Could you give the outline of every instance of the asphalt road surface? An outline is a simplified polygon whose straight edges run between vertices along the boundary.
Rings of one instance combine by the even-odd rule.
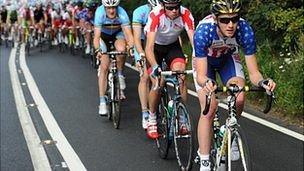
[[[38,49],[32,48],[30,56],[26,56],[27,65],[48,107],[65,137],[87,170],[136,170],[140,171],[157,170],[178,170],[177,163],[172,148],[166,160],[159,158],[155,142],[147,138],[145,131],[141,127],[140,103],[137,94],[138,72],[126,67],[125,72],[127,85],[126,94],[127,98],[122,104],[122,116],[120,129],[116,130],[108,119],[98,115],[98,92],[96,71],[90,65],[90,59],[84,59],[79,55],[72,56],[69,52],[59,53],[58,49],[45,49],[40,53]],[[247,139],[251,152],[251,161],[255,171],[280,171],[303,171],[303,141],[299,140],[247,119],[243,118],[239,122],[246,131]],[[18,170],[34,170],[33,164],[19,119],[11,83],[8,61],[10,57],[11,49],[2,46],[0,53],[1,67],[1,171]],[[48,140],[57,141],[43,146],[46,152],[52,170],[68,170],[63,156],[56,145],[62,139],[52,139],[51,135],[46,126],[49,121],[43,121],[40,112],[35,105],[28,108],[29,112],[41,141]],[[26,83],[24,75],[20,67],[20,62],[16,62],[19,78],[27,105],[35,102],[33,98]],[[194,119],[194,123],[196,128],[199,111],[197,98],[189,95],[187,106]],[[193,170],[199,170],[198,166],[194,163]],[[195,152],[197,149],[197,140],[195,136]],[[16,59],[20,58],[17,52]]]

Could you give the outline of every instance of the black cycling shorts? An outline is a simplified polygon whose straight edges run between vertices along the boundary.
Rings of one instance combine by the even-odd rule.
[[[179,58],[185,61],[185,57],[180,44],[179,41],[177,41],[173,43],[168,45],[163,45],[155,44],[154,48],[154,52],[156,60],[159,66],[163,65],[162,64],[163,58],[164,58],[167,65],[167,66],[171,66],[172,61],[175,59]]]

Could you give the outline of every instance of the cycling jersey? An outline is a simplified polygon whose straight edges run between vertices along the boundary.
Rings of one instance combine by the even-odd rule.
[[[181,5],[180,10],[180,16],[173,20],[166,16],[165,11],[162,6],[156,6],[151,12],[149,16],[147,24],[145,27],[145,31],[148,32],[157,32],[156,37],[155,43],[159,44],[160,45],[168,45],[173,43],[177,41],[179,36],[183,29],[186,29],[186,31],[190,30],[194,30],[194,19],[190,11]]]
[[[128,16],[126,12],[122,7],[118,6],[117,9],[117,17],[113,19],[108,18],[106,15],[106,11],[104,6],[103,5],[99,7],[98,7],[96,11],[95,16],[94,23],[95,27],[97,27],[101,29],[101,32],[106,34],[111,35],[119,33],[121,31],[121,27],[130,25],[130,21]]]
[[[231,77],[237,77],[244,78],[244,74],[243,69],[240,58],[239,51],[239,46],[242,47],[246,56],[254,54],[256,51],[256,45],[253,31],[249,24],[245,20],[241,18],[238,23],[234,37],[224,39],[219,37],[217,33],[217,29],[218,27],[212,15],[209,15],[200,22],[194,35],[194,42],[195,56],[201,58],[207,57],[208,61],[207,76],[212,79],[216,80],[216,72],[219,73],[221,80],[225,85]],[[196,78],[195,80],[196,88],[198,90],[202,88],[196,83]],[[196,77],[196,73],[194,73],[194,77]]]
[[[75,19],[82,19],[86,20],[87,19],[88,9],[87,8],[83,8],[83,9],[76,12]]]
[[[135,9],[133,13],[132,24],[133,28],[134,27],[137,25],[135,24],[139,24],[144,28],[148,20],[149,14],[151,10],[151,7],[147,4],[145,5],[143,5]],[[144,40],[145,40],[145,35],[143,30],[142,32],[141,39]]]
[[[40,19],[41,21],[44,17],[44,12],[42,8],[40,9],[38,9],[34,10],[33,14],[34,12],[34,19],[36,23],[40,22]]]
[[[256,44],[253,31],[249,24],[245,20],[241,18],[238,24],[235,35],[234,37],[225,39],[219,38],[217,31],[217,24],[211,14],[202,20],[197,27],[194,37],[194,46],[196,57],[220,57],[226,54],[239,54],[239,45],[243,48],[245,55],[253,55],[256,51]]]

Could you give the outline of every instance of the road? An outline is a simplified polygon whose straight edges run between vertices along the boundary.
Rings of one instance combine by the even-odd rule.
[[[178,170],[174,154],[172,149],[167,160],[159,159],[155,142],[149,139],[141,127],[141,121],[139,100],[137,94],[138,72],[126,67],[125,72],[127,85],[126,98],[122,105],[122,111],[121,126],[119,130],[114,129],[112,123],[105,118],[97,115],[98,95],[96,71],[90,67],[88,59],[84,59],[79,56],[73,56],[68,53],[59,53],[58,49],[45,49],[42,53],[33,48],[30,56],[25,56],[27,66],[50,112],[49,116],[53,117],[64,137],[63,139],[54,139],[54,137],[60,137],[58,132],[49,131],[56,126],[47,126],[54,121],[44,119],[43,112],[39,108],[42,104],[27,107],[35,128],[41,141],[52,140],[50,144],[41,145],[45,151],[49,163],[52,170],[79,170],[72,169],[72,165],[80,169],[82,165],[88,170]],[[242,117],[240,123],[246,131],[247,138],[251,151],[251,157],[254,170],[260,171],[269,170],[277,171],[284,170],[303,171],[303,141],[292,137]],[[11,81],[11,76],[9,68],[9,61],[11,49],[1,46],[0,55],[1,65],[1,170],[34,170],[35,165],[32,159],[22,127],[19,119]],[[26,71],[20,68],[20,53],[17,53],[15,62],[26,104],[35,103],[36,95],[31,95],[30,84],[25,77]],[[197,106],[199,106],[197,98],[189,95],[188,108],[193,117],[195,126],[197,126],[197,122],[199,110]],[[73,164],[67,156],[75,156],[79,161]],[[195,163],[192,170],[199,170]],[[197,141],[195,137],[195,149],[197,149]],[[65,154],[65,149],[73,149]],[[64,146],[65,138],[68,145]]]

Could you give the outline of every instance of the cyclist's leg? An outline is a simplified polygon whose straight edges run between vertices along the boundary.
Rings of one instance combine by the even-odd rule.
[[[186,68],[186,64],[185,57],[179,42],[176,42],[171,45],[170,46],[166,61],[171,70],[176,71],[184,71]],[[187,89],[186,85],[185,76],[181,76],[180,79],[180,89],[183,101],[186,102],[187,96]]]
[[[90,53],[91,46],[90,41],[91,43],[91,34],[92,26],[90,22],[85,22],[85,26],[84,24],[85,30],[85,34],[86,48],[85,53],[88,54]]]
[[[216,100],[214,95],[213,94],[208,114],[207,115],[203,115],[202,113],[205,107],[206,97],[207,92],[202,87],[197,84],[196,77],[197,79],[196,71],[194,71],[193,76],[196,89],[198,96],[201,109],[200,116],[197,129],[199,149],[198,150],[198,154],[200,158],[201,162],[201,167],[205,167],[206,169],[210,168],[210,161],[209,156],[211,145],[212,131],[212,124],[218,102]],[[215,72],[208,68],[208,77],[212,79],[215,79]]]
[[[125,79],[123,74],[123,70],[126,58],[125,54],[124,56],[117,56],[117,66],[119,79],[120,85],[120,87],[123,91],[126,88],[126,84],[124,79]],[[124,37],[119,34],[116,36],[116,40],[114,45],[116,50],[122,52],[126,51],[126,39],[125,41]]]
[[[110,60],[108,56],[106,55],[102,55],[101,60],[100,58],[100,63],[98,71],[98,77],[99,95],[100,99],[99,112],[100,115],[105,115],[107,114],[106,101],[106,97],[105,97],[107,86],[107,77],[109,66]],[[105,53],[107,49],[107,46],[104,41],[100,41],[100,47]]]
[[[245,85],[245,81],[244,77],[243,68],[240,60],[238,55],[234,55],[236,56],[225,56],[226,58],[224,66],[219,70],[219,73],[223,83],[224,84],[228,86],[230,84],[236,84],[240,87],[242,87]],[[237,109],[237,113],[239,117],[240,116],[243,110],[244,106],[245,93],[243,92],[241,92],[237,97],[236,105]]]

